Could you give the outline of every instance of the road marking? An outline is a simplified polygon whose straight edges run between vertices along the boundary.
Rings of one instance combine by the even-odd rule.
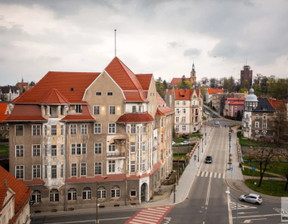
[[[276,216],[280,216],[280,214],[260,214],[258,215],[252,215],[248,216],[250,215],[246,216],[238,216],[238,220],[239,218],[244,219],[247,218],[245,219],[251,218],[249,219],[253,218],[264,217]],[[233,217],[234,220],[236,217]]]
[[[215,179],[217,177],[217,173],[215,171],[214,176]]]
[[[216,178],[220,179],[224,179],[224,175],[225,174],[216,172],[202,171],[198,171],[197,176],[204,177],[209,177],[209,178],[211,177],[216,179]]]
[[[206,170],[205,172],[205,177],[209,176],[208,175],[208,172]]]
[[[250,206],[239,203],[237,203],[238,209],[238,210],[245,209],[255,209],[258,207],[252,206]],[[236,203],[233,201],[231,201],[230,204],[230,206],[232,210],[236,210]]]
[[[208,206],[210,194],[211,188],[211,181],[212,179],[210,175],[208,186],[207,192],[205,205]]]
[[[57,224],[64,224],[68,223],[66,224],[75,223],[89,223],[94,222],[95,224],[95,219],[91,219],[93,220],[83,220],[73,221],[57,222]],[[111,218],[99,219],[99,221],[110,221],[117,220],[128,219],[132,217],[117,217],[115,218]],[[46,222],[47,224],[51,222]]]
[[[222,174],[223,173],[219,173],[218,175],[218,179],[220,179]]]
[[[257,219],[250,219],[244,220],[243,224],[244,223],[251,223],[251,221],[256,221],[263,220],[267,220],[267,218],[259,218]]]
[[[230,197],[227,193],[227,204],[228,210],[229,224],[233,224],[232,211],[230,207]],[[230,188],[228,186],[226,191],[229,192],[230,192]]]

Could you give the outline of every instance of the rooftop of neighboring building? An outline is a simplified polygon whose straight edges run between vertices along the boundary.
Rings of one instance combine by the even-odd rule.
[[[194,92],[195,91],[197,96],[200,97],[198,96],[202,97],[202,95],[200,93],[199,89],[174,89],[175,99],[176,100],[191,100],[191,96]]]
[[[6,102],[0,102],[0,123],[4,120],[10,115],[6,113],[7,111],[8,103]]]
[[[269,102],[270,101],[266,98],[260,98],[259,96],[258,100],[258,104],[257,107],[252,111],[255,112],[266,112],[271,113],[276,111],[271,105]]]
[[[284,109],[285,107],[285,100],[275,99],[269,99],[269,102],[274,109],[279,110]]]
[[[224,93],[224,90],[222,89],[208,88],[210,89],[207,89],[208,94],[211,94],[209,95],[216,93]]]
[[[254,89],[252,87],[249,91],[249,92],[248,96],[247,96],[245,101],[250,102],[257,102],[257,100],[258,102],[257,97],[254,93]]]
[[[171,85],[177,85],[177,84],[182,82],[183,78],[173,78],[171,82]],[[189,81],[190,82],[191,81],[190,78],[184,78],[185,81]]]

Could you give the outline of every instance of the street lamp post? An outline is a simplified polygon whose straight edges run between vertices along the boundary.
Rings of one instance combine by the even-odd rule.
[[[228,195],[230,195],[236,202],[236,224],[238,224],[238,199],[231,194],[229,190],[228,189],[225,193]]]

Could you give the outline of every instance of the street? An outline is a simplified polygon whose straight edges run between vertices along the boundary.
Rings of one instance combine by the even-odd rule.
[[[234,171],[229,170],[228,162],[228,128],[223,127],[225,122],[220,119],[220,125],[215,125],[211,120],[208,124],[212,126],[211,135],[205,146],[205,141],[201,142],[197,153],[204,153],[199,162],[197,160],[189,161],[195,164],[198,164],[196,175],[188,196],[183,202],[175,205],[165,205],[148,208],[131,207],[107,209],[100,209],[100,223],[111,224],[133,223],[166,224],[211,224],[215,223],[219,224],[258,223],[280,223],[280,214],[281,209],[280,198],[276,200],[271,200],[263,196],[264,201],[262,205],[249,204],[238,200],[239,195],[251,192],[246,192],[248,188],[242,190],[230,188],[227,184],[230,179],[235,179],[236,171],[234,166]],[[95,213],[91,212],[81,213],[75,211],[73,215],[62,215],[50,217],[42,217],[38,216],[33,218],[32,224],[49,223],[69,224],[76,223],[95,223]],[[207,155],[211,155],[214,161],[210,164],[205,164],[204,161]],[[232,143],[235,143],[236,133],[232,133]],[[243,184],[243,180],[234,180],[239,181],[239,185]],[[233,144],[231,150],[236,150]]]

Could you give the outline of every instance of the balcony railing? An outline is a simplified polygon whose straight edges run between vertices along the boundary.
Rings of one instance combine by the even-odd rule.
[[[107,152],[107,157],[125,157],[125,152],[118,152],[114,151],[116,152]]]

